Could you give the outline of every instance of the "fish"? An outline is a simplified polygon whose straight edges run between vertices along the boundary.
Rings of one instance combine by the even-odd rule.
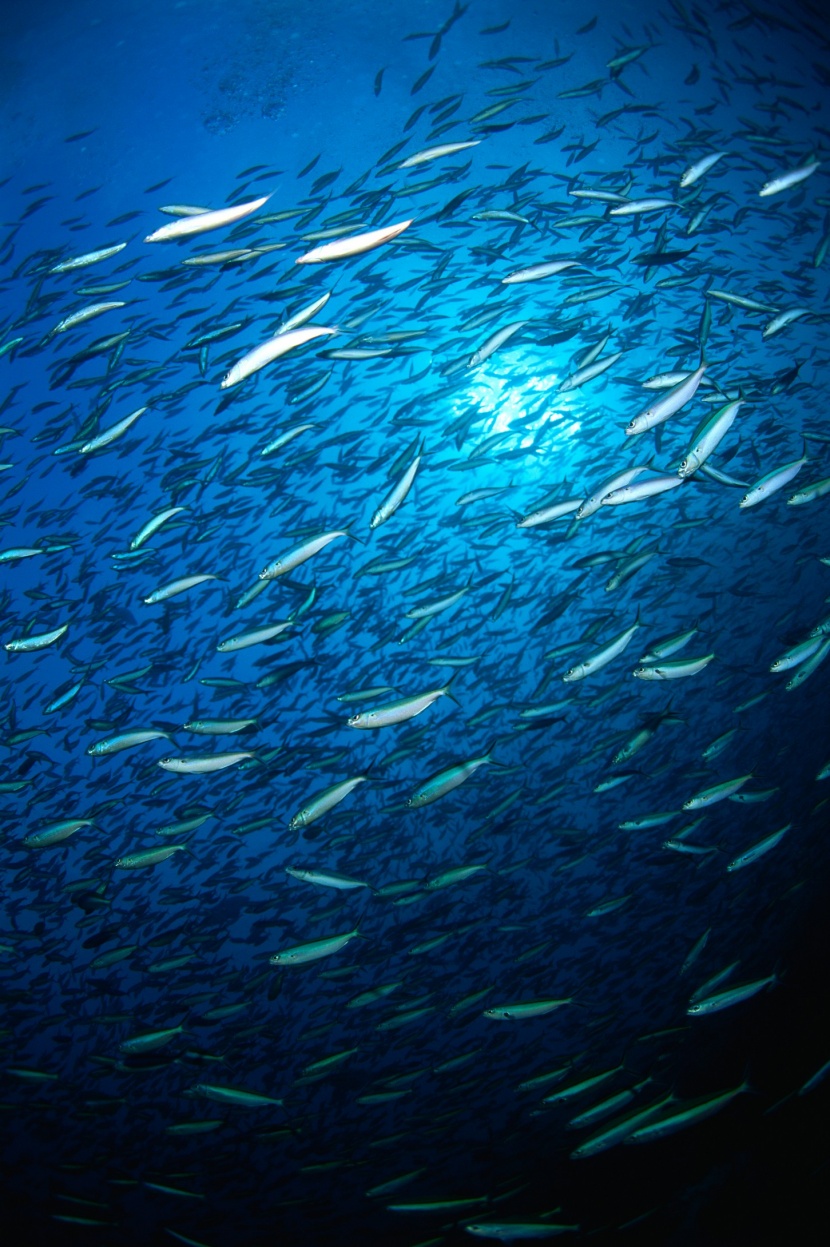
[[[30,833],[24,837],[22,843],[28,848],[42,848],[61,843],[84,827],[94,825],[91,819],[66,819]]]
[[[562,678],[565,683],[572,683],[584,679],[602,669],[622,653],[626,648],[641,625],[638,614],[636,621],[599,649],[595,651],[587,658],[569,669]]]
[[[257,629],[247,633],[240,634],[222,641],[216,647],[217,652],[222,653],[236,652],[254,645],[266,643],[275,639],[293,627],[292,622],[287,621]]]
[[[781,489],[792,481],[808,461],[806,450],[801,458],[790,462],[765,474],[756,481],[741,499],[739,505],[740,509],[747,509],[758,505],[763,502],[774,493]]]
[[[333,954],[341,950],[346,944],[359,935],[359,930],[356,928],[351,931],[339,935],[326,937],[289,947],[271,955],[269,961],[271,965],[290,965],[305,964]]]
[[[369,887],[367,883],[328,871],[286,867],[286,873],[300,881],[314,884],[318,886],[328,887],[340,891],[350,891],[356,889]]]
[[[215,1102],[233,1107],[252,1108],[275,1106],[282,1106],[283,1100],[242,1089],[214,1084],[199,1083],[190,1088],[193,1095],[207,1098]]]
[[[320,818],[341,802],[360,784],[367,781],[368,775],[359,775],[344,781],[341,781],[317,793],[293,815],[288,824],[292,830],[306,827]]]
[[[198,208],[175,209],[176,220],[157,229],[145,237],[144,242],[163,242],[190,236],[233,224],[258,211],[268,202],[270,195],[224,209],[210,210]],[[171,208],[165,209],[170,214]]]
[[[764,183],[758,193],[760,197],[769,197],[790,189],[806,180],[819,168],[821,162],[815,161],[780,174]]]
[[[166,860],[177,852],[186,851],[186,844],[171,844],[160,847],[136,851],[118,858],[114,863],[115,869],[127,869],[131,870],[149,868]]]
[[[677,474],[686,480],[692,476],[718,447],[726,434],[731,429],[744,400],[734,400],[721,407],[711,416],[705,418],[698,427],[692,439],[692,444],[682,460]]]
[[[440,145],[421,150],[399,163],[398,168],[410,168],[446,156],[451,155],[479,144],[481,140],[470,140]]]
[[[250,351],[235,363],[222,379],[220,389],[227,390],[239,384],[277,359],[300,346],[321,337],[333,335],[338,330],[325,326],[309,325],[304,328],[294,328],[279,333]]]
[[[721,160],[731,153],[725,151],[712,153],[702,158],[686,169],[681,176],[679,183],[681,188],[689,187],[697,182]]]
[[[80,255],[61,262],[52,267],[49,271],[54,274],[72,271],[112,258],[126,247],[127,243],[119,243]]]
[[[781,829],[769,835],[733,859],[726,867],[728,872],[733,872],[753,862],[776,846],[790,829],[793,824],[788,824]]]
[[[687,1106],[681,1102],[680,1107],[670,1110],[657,1119],[638,1126],[624,1140],[626,1144],[639,1144],[656,1141],[708,1118],[723,1108],[739,1095],[749,1090],[749,1084],[745,1082],[738,1087],[713,1097],[706,1097]]]
[[[267,565],[259,575],[259,579],[265,581],[274,579],[291,571],[312,557],[338,537],[351,535],[347,530],[333,530],[313,538]]]
[[[716,785],[701,790],[683,803],[683,810],[693,810],[707,807],[731,796],[739,791],[754,776],[750,773],[731,780],[724,781]]]
[[[421,455],[417,454],[404,474],[374,513],[370,522],[370,528],[375,529],[392,517],[405,500],[413,484],[421,462]]]
[[[106,448],[123,435],[139,418],[148,409],[142,406],[90,440],[82,444],[79,449],[80,454],[90,454]]]
[[[483,766],[492,763],[492,746],[485,754],[437,772],[428,779],[422,782],[406,800],[407,807],[411,809],[421,808],[443,797],[462,784]]]
[[[561,999],[545,999],[498,1006],[485,1010],[482,1015],[492,1020],[520,1020],[544,1016],[567,1004],[572,1003],[572,998],[563,998]]]
[[[91,304],[76,311],[63,318],[50,332],[52,336],[65,332],[89,321],[109,311],[127,306],[125,301],[104,301]]]
[[[494,1239],[504,1242],[547,1239],[569,1232],[578,1232],[580,1228],[578,1224],[567,1224],[541,1221],[517,1220],[508,1221],[469,1222],[463,1226],[466,1232],[476,1237]]]
[[[684,406],[695,394],[706,370],[706,364],[704,363],[665,395],[633,418],[625,428],[626,436],[638,435],[667,420]]]
[[[559,273],[569,268],[577,266],[578,262],[569,260],[560,260],[540,263],[532,266],[514,271],[507,276],[501,279],[502,284],[516,284],[536,281]]]
[[[689,677],[697,674],[707,666],[715,657],[714,652],[695,659],[680,659],[667,662],[661,661],[655,664],[636,668],[633,673],[636,678],[655,681],[670,680]]]
[[[65,624],[46,633],[34,634],[12,640],[4,644],[4,649],[11,653],[26,653],[39,651],[53,644],[66,634],[69,628],[69,624]]]
[[[231,751],[201,756],[167,757],[160,760],[158,764],[163,770],[178,774],[209,774],[227,769],[255,756],[251,751]]]
[[[166,585],[158,587],[142,600],[145,604],[154,605],[168,600],[173,597],[205,583],[218,580],[217,575],[206,573],[199,573],[190,576],[182,577]]]
[[[362,730],[377,729],[408,721],[422,713],[437,701],[440,697],[450,695],[450,685],[447,684],[436,689],[388,703],[373,710],[360,712],[349,717],[347,722],[350,727]]]
[[[356,235],[349,236],[331,241],[309,251],[294,262],[300,264],[308,264],[327,263],[361,254],[391,241],[412,225],[414,217],[396,224]]]
[[[126,749],[161,739],[169,739],[169,733],[160,730],[150,729],[140,729],[121,733],[93,743],[87,749],[88,754],[95,757],[108,756]]]
[[[468,367],[478,367],[483,363],[497,350],[502,346],[516,333],[526,325],[528,321],[514,321],[504,326],[492,334],[470,357],[468,361]]]

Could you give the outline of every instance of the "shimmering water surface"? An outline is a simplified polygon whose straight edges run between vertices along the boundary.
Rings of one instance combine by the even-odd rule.
[[[541,1240],[736,1245],[767,1235],[821,1243],[828,1154],[827,926],[830,624],[830,432],[827,383],[829,26],[820,4],[575,4],[490,0],[290,5],[279,0],[36,3],[4,12],[0,373],[2,638],[2,1220],[23,1243],[251,1245],[416,1244]]]

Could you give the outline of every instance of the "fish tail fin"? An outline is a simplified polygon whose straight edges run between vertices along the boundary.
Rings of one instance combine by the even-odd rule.
[[[461,704],[452,690],[452,686],[458,677],[458,672],[455,672],[443,687],[442,691],[444,695],[449,697],[456,705],[460,706]]]
[[[493,760],[492,755],[499,742],[498,738],[494,738],[489,744],[483,756],[493,765],[499,766],[506,765],[501,763],[497,763]]]

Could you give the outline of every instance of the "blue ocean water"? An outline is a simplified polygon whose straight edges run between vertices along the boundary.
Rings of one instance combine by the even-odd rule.
[[[828,1148],[827,913],[830,427],[827,420],[829,22],[818,4],[554,4],[485,0],[292,6],[273,0],[37,4],[4,12],[0,374],[0,576],[3,582],[2,1027],[3,1222],[27,1243],[428,1244],[563,1238],[653,1244],[739,1244],[766,1233],[822,1243]]]

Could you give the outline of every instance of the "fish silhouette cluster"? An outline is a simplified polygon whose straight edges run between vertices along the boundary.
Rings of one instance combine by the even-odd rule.
[[[828,140],[817,105],[828,89],[826,20],[808,6],[775,15],[744,2],[717,6],[718,39],[698,6],[671,0],[644,18],[639,36],[595,19],[537,49],[517,46],[508,17],[487,27],[458,2],[440,30],[406,36],[428,46],[414,113],[355,177],[309,160],[296,180],[263,162],[244,169],[214,204],[165,202],[162,183],[106,227],[84,193],[46,246],[30,233],[61,186],[4,187],[24,204],[4,231],[2,369],[3,833],[3,1108],[13,1136],[34,1141],[48,1186],[34,1218],[93,1242],[272,1242],[425,1243],[576,1237],[669,1213],[624,1197],[599,1215],[572,1174],[610,1151],[647,1170],[656,1143],[719,1115],[756,1126],[765,1109],[793,1113],[830,1070],[829,1051],[778,1087],[756,1075],[750,1046],[694,1075],[691,1054],[717,1050],[736,1015],[787,1006],[787,932],[827,820],[830,430],[827,421]],[[463,37],[480,51],[477,73],[432,96],[442,48]],[[808,52],[799,77],[741,46],[751,35]],[[527,1175],[528,1154],[551,1157],[547,1200]],[[381,108],[398,71],[390,62],[373,80]],[[98,247],[73,245],[90,228]]]

